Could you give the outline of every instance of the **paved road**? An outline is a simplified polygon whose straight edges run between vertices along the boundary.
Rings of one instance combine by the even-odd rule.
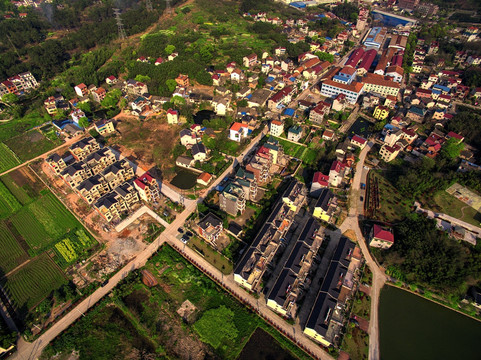
[[[380,360],[379,341],[378,308],[380,291],[386,280],[386,276],[383,271],[379,268],[369,251],[366,241],[363,236],[359,225],[358,218],[359,214],[358,207],[360,192],[360,185],[363,174],[363,170],[365,159],[373,145],[370,141],[367,146],[361,151],[357,165],[355,175],[351,186],[349,214],[343,223],[340,228],[343,233],[348,230],[354,230],[356,238],[368,266],[373,274],[373,281],[371,289],[371,313],[369,327],[370,342],[369,345],[369,360]]]

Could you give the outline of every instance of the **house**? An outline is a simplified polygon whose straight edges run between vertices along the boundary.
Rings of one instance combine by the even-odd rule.
[[[147,62],[149,62],[147,58],[143,56],[141,56],[137,58],[137,62],[149,63]]]
[[[209,212],[201,221],[197,223],[197,230],[200,236],[208,242],[215,245],[215,241],[217,240],[223,229],[223,224],[222,220],[215,215]]]
[[[96,175],[102,172],[106,168],[116,162],[116,156],[112,150],[108,147],[103,148],[98,150],[92,153],[85,158],[84,162],[89,168],[92,174]]]
[[[364,92],[370,92],[379,94],[383,96],[391,95],[396,96],[398,95],[400,88],[400,83],[393,81],[391,77],[376,74],[368,73],[361,79],[364,85]]]
[[[219,97],[221,96],[217,97],[212,102],[213,107],[214,105],[214,110],[216,114],[222,116],[226,115],[230,102],[230,101],[228,97]]]
[[[157,66],[163,63],[164,61],[165,60],[161,57],[160,57],[158,58],[157,58],[154,64],[156,66]]]
[[[414,106],[411,106],[406,115],[407,118],[413,121],[418,123],[422,123],[424,121],[425,113],[426,115],[426,110],[422,108]]]
[[[117,83],[118,81],[118,79],[114,76],[112,75],[108,77],[105,80],[105,81],[108,85],[112,85]]]
[[[374,118],[378,120],[384,120],[388,118],[389,114],[389,108],[386,107],[381,105],[378,105],[375,109],[373,115]]]
[[[248,106],[251,107],[262,107],[264,106],[271,95],[271,91],[266,89],[257,89],[248,100]]]
[[[358,147],[362,150],[366,145],[367,144],[367,140],[357,135],[354,135],[351,139],[350,144],[351,142],[351,145]]]
[[[124,90],[128,95],[137,96],[141,96],[146,93],[148,93],[148,89],[147,85],[141,82],[131,79],[130,79],[125,82],[124,89]]]
[[[391,229],[375,224],[372,228],[370,234],[370,246],[383,249],[387,249],[391,247],[394,243],[394,236]]]
[[[194,159],[190,157],[184,156],[179,156],[176,160],[176,164],[177,166],[186,168],[190,168],[192,167],[194,163]]]
[[[327,114],[329,114],[330,110],[330,106],[327,102],[321,101],[309,112],[309,120],[312,122],[316,123],[321,124]]]
[[[280,136],[284,131],[284,123],[278,120],[272,120],[270,123],[270,134],[273,136]]]
[[[219,195],[219,205],[220,209],[224,211],[233,216],[237,216],[240,212],[241,215],[244,211],[246,206],[246,195],[243,188],[235,182],[229,182],[222,192]]]
[[[207,186],[210,182],[212,179],[212,175],[206,172],[202,172],[197,179],[197,183],[203,186]]]
[[[452,138],[456,139],[457,142],[460,143],[465,140],[463,136],[456,133],[452,131],[451,131],[445,136],[446,140],[448,140]]]
[[[180,55],[176,52],[173,53],[169,55],[168,56],[168,61],[172,61],[177,57]]]
[[[130,163],[125,158],[114,163],[106,168],[102,171],[102,175],[109,185],[110,189],[112,190],[119,186],[125,182],[130,180],[135,176],[134,170]]]
[[[387,144],[383,144],[380,150],[380,155],[383,161],[388,162],[389,162],[395,159],[399,153],[401,149],[399,145],[393,145],[391,146]]]
[[[294,90],[291,86],[287,86],[278,92],[269,99],[268,103],[268,107],[271,111],[279,107],[284,104],[288,104],[292,99],[292,95],[294,94]]]
[[[401,83],[403,78],[404,72],[403,68],[399,66],[395,65],[387,67],[385,74],[387,76],[392,78],[394,82],[396,82]]]
[[[191,147],[192,145],[196,144],[198,139],[196,134],[192,131],[189,129],[184,129],[180,131],[180,140],[181,144],[187,147]]]
[[[346,95],[342,93],[339,93],[334,99],[332,105],[332,110],[335,111],[344,111],[346,107],[347,104],[346,99]]]
[[[107,120],[103,120],[97,121],[94,125],[95,129],[100,135],[104,135],[109,134],[115,132],[114,121],[111,119]]]
[[[320,172],[315,172],[313,178],[310,190],[310,196],[313,197],[317,197],[319,196],[321,192],[320,190],[324,188],[328,188],[329,184],[329,176],[325,175]]]
[[[297,142],[301,139],[303,134],[303,130],[301,126],[297,125],[293,125],[295,126],[290,127],[288,131],[288,137],[287,135],[288,140],[294,141]]]
[[[340,186],[343,180],[346,170],[346,168],[345,164],[341,163],[342,162],[335,160],[337,161],[334,161],[330,169],[329,176],[329,182],[330,186],[336,187]]]
[[[207,156],[207,152],[205,146],[202,144],[197,143],[192,146],[191,151],[193,157],[195,161],[198,161],[203,162],[206,158]]]
[[[106,90],[104,88],[100,87],[99,87],[91,93],[93,100],[98,103],[105,99],[106,94]]]
[[[246,67],[252,67],[256,65],[257,63],[257,54],[254,53],[248,56],[243,57],[243,65]]]
[[[70,152],[77,161],[82,161],[89,155],[95,151],[100,149],[100,146],[96,140],[92,137],[87,137],[73,144],[69,148]]]
[[[51,96],[44,101],[44,106],[48,114],[51,115],[55,114],[57,111],[56,101],[55,97]]]
[[[322,139],[329,141],[333,140],[335,134],[334,131],[327,129],[323,132]]]
[[[176,110],[169,108],[167,112],[167,120],[168,124],[178,124],[179,116],[179,112]]]
[[[83,97],[88,95],[88,90],[87,86],[83,83],[80,84],[75,86],[74,89],[76,93],[79,97]]]
[[[240,69],[236,68],[231,72],[230,77],[232,82],[240,82],[243,76],[242,75],[242,71]]]
[[[334,207],[335,199],[334,195],[328,188],[324,188],[320,190],[320,194],[318,199],[314,207],[313,216],[321,220],[328,222],[331,220],[332,212]]]
[[[241,123],[237,122],[234,122],[232,126],[230,127],[229,132],[229,139],[235,141],[240,142],[243,138],[247,137],[249,132],[248,125],[246,124]]]
[[[179,74],[177,78],[175,80],[178,86],[182,87],[186,87],[190,86],[190,82],[189,77],[188,75],[180,74]]]
[[[70,163],[73,159],[72,155],[66,156],[61,156],[56,153],[53,153],[53,154],[47,157],[46,161],[48,165],[52,168],[56,175],[59,175]]]
[[[139,194],[141,200],[148,202],[152,202],[156,201],[160,199],[160,188],[158,182],[148,171],[141,176],[134,180],[133,184],[135,188]]]
[[[96,201],[101,197],[106,194],[110,191],[108,184],[102,176],[97,174],[88,178],[77,186],[76,190],[81,197],[90,205]]]
[[[74,189],[81,183],[85,180],[92,176],[92,173],[88,165],[81,161],[73,163],[60,172],[60,175],[67,184]]]

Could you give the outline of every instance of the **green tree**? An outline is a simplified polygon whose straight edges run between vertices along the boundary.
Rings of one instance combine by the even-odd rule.
[[[113,89],[106,94],[105,98],[101,101],[101,105],[105,107],[111,107],[116,106],[122,94],[121,90],[117,89]]]
[[[2,101],[9,104],[13,104],[17,102],[18,100],[18,96],[12,93],[7,93],[9,94],[4,94],[2,97]]]
[[[167,79],[169,80],[165,80],[167,81],[165,82],[168,88],[168,89],[171,93],[176,89],[177,85],[176,81],[173,79]]]
[[[198,321],[194,325],[194,329],[199,335],[202,341],[209,344],[216,349],[221,345],[227,341],[234,341],[238,335],[238,331],[233,320],[234,316],[234,312],[223,305],[218,308],[206,311]]]
[[[146,83],[150,81],[152,79],[149,76],[145,75],[138,74],[135,78],[135,80],[141,82]]]
[[[464,149],[465,144],[454,138],[450,138],[443,146],[441,150],[441,154],[445,157],[449,159],[454,159],[458,157],[463,149]]]
[[[79,119],[79,126],[80,126],[85,129],[89,127],[90,124],[89,123],[88,119],[85,117],[83,117]]]
[[[86,113],[91,113],[91,106],[90,102],[85,102],[83,103],[79,103],[77,104],[77,108],[78,108]]]
[[[168,55],[172,54],[175,50],[177,48],[173,45],[170,44],[165,47],[164,52]]]

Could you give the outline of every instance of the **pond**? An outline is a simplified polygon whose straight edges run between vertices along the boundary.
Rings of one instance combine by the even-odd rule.
[[[365,138],[368,138],[370,134],[369,129],[372,124],[371,122],[361,117],[358,117],[358,118],[349,129],[347,133],[349,137],[351,137],[356,134]]]
[[[190,189],[195,186],[199,174],[196,173],[188,170],[177,167],[176,168],[176,176],[169,182],[173,185],[180,189],[187,190],[185,189]]]
[[[215,115],[215,112],[214,112],[210,110],[200,110],[202,111],[198,111],[194,116],[194,123],[197,124],[202,125],[204,120],[208,120],[212,119]]]
[[[260,328],[257,328],[252,335],[239,356],[238,360],[295,360],[298,359],[286,350],[282,348],[280,344],[269,334]]]
[[[385,286],[381,292],[379,309],[380,341],[381,360],[398,360],[405,359],[416,360],[445,359],[481,359],[477,343],[481,334],[481,322],[401,289],[391,286]]]

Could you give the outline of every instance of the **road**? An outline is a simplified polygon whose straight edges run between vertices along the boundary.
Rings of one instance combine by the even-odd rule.
[[[379,298],[380,292],[387,279],[386,275],[379,267],[371,255],[365,239],[359,226],[359,208],[358,204],[361,191],[360,185],[363,174],[363,169],[366,156],[374,144],[370,141],[367,146],[362,150],[360,154],[350,192],[350,206],[348,216],[340,227],[342,233],[348,230],[353,230],[356,236],[357,242],[361,249],[364,257],[373,275],[373,279],[371,289],[371,313],[369,325],[369,360],[380,360],[379,339],[378,312]]]
[[[203,201],[203,198],[199,198],[197,202],[193,201],[188,203],[185,209],[164,231],[154,242],[147,246],[132,260],[113,276],[106,285],[98,289],[68,313],[32,343],[27,342],[21,338],[17,345],[17,352],[11,356],[11,359],[36,359],[44,348],[57,336],[74,322],[114,288],[116,285],[132,271],[144,266],[147,261],[158,249],[166,240],[173,244],[181,242],[176,239],[177,229],[183,225],[189,215],[196,211],[197,203]],[[206,196],[213,189],[227,176],[231,173],[235,165],[243,159],[244,155],[250,152],[254,146],[256,146],[266,131],[260,133],[257,137],[253,139],[245,151],[239,156],[233,162],[210,186],[206,192]],[[200,261],[202,260],[199,255],[194,255]],[[63,146],[69,145],[65,143]],[[209,266],[205,265],[206,269]]]

